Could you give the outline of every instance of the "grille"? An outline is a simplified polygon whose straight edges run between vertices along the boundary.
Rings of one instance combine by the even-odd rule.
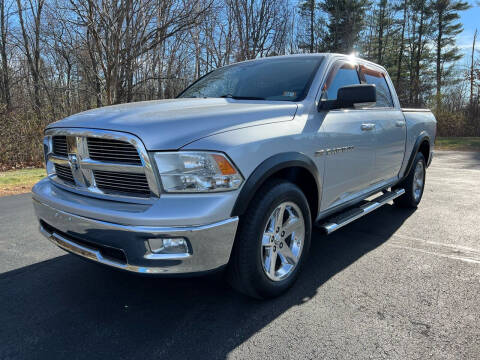
[[[97,194],[104,194],[109,197],[126,196],[147,198],[160,196],[160,190],[156,181],[147,151],[139,139],[129,134],[120,134],[102,130],[68,129],[48,129],[46,135],[51,136],[50,143],[52,147],[47,155],[47,169],[49,169],[52,181],[75,188],[84,192],[91,192]]]
[[[96,186],[100,189],[106,191],[124,192],[137,194],[146,196],[150,196],[150,189],[145,174],[140,174],[124,173],[107,171],[93,170]]]
[[[89,157],[94,160],[107,162],[124,163],[141,165],[142,163],[137,150],[132,144],[118,140],[89,137],[87,140],[88,145]]]
[[[68,182],[73,183],[74,183],[74,180],[71,169],[69,166],[66,166],[58,164],[54,164],[55,168],[56,175],[61,179]]]
[[[66,136],[53,136],[53,153],[60,156],[64,156],[66,157],[68,156]]]

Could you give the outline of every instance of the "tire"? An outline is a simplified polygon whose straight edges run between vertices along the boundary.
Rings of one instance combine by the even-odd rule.
[[[416,156],[413,163],[409,173],[407,177],[401,182],[394,187],[394,189],[401,188],[405,188],[405,194],[395,199],[394,200],[394,204],[399,207],[406,208],[416,208],[420,202],[422,198],[425,184],[426,170],[426,163],[423,154],[419,152]]]
[[[276,297],[288,290],[295,282],[307,257],[310,247],[312,226],[310,209],[304,193],[295,184],[282,180],[273,180],[267,182],[256,194],[245,213],[241,217],[227,272],[227,277],[230,284],[235,290],[252,297],[262,299]],[[277,220],[283,208],[283,220]],[[303,242],[300,246],[301,240],[303,236]],[[295,229],[293,233],[287,234]]]

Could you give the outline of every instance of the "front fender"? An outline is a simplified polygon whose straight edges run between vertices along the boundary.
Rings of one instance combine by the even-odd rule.
[[[314,162],[307,155],[297,152],[287,152],[274,155],[268,158],[258,165],[246,181],[242,188],[233,208],[231,216],[239,216],[244,213],[255,194],[266,181],[268,179],[281,170],[294,167],[298,167],[306,169],[313,177],[316,183],[318,193],[320,193],[320,189],[319,172]]]

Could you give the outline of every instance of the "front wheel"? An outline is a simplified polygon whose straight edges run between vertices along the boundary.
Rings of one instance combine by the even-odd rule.
[[[419,152],[416,156],[414,162],[410,171],[407,177],[399,184],[395,188],[405,188],[405,194],[398,198],[394,200],[395,205],[402,207],[409,208],[416,208],[422,199],[425,183],[426,167],[426,163],[423,154]]]
[[[307,256],[310,245],[311,231],[311,217],[308,202],[301,190],[295,184],[282,180],[274,180],[264,185],[257,194],[241,219],[228,269],[228,275],[229,281],[233,288],[247,295],[258,298],[268,298],[280,295],[293,285]]]

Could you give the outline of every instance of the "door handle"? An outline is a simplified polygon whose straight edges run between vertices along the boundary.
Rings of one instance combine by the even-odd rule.
[[[405,124],[406,123],[402,120],[398,120],[400,121],[396,121],[395,125],[397,126],[395,127],[403,127]]]
[[[374,129],[375,128],[375,124],[373,123],[365,123],[361,125],[361,130],[364,131],[369,131]]]

